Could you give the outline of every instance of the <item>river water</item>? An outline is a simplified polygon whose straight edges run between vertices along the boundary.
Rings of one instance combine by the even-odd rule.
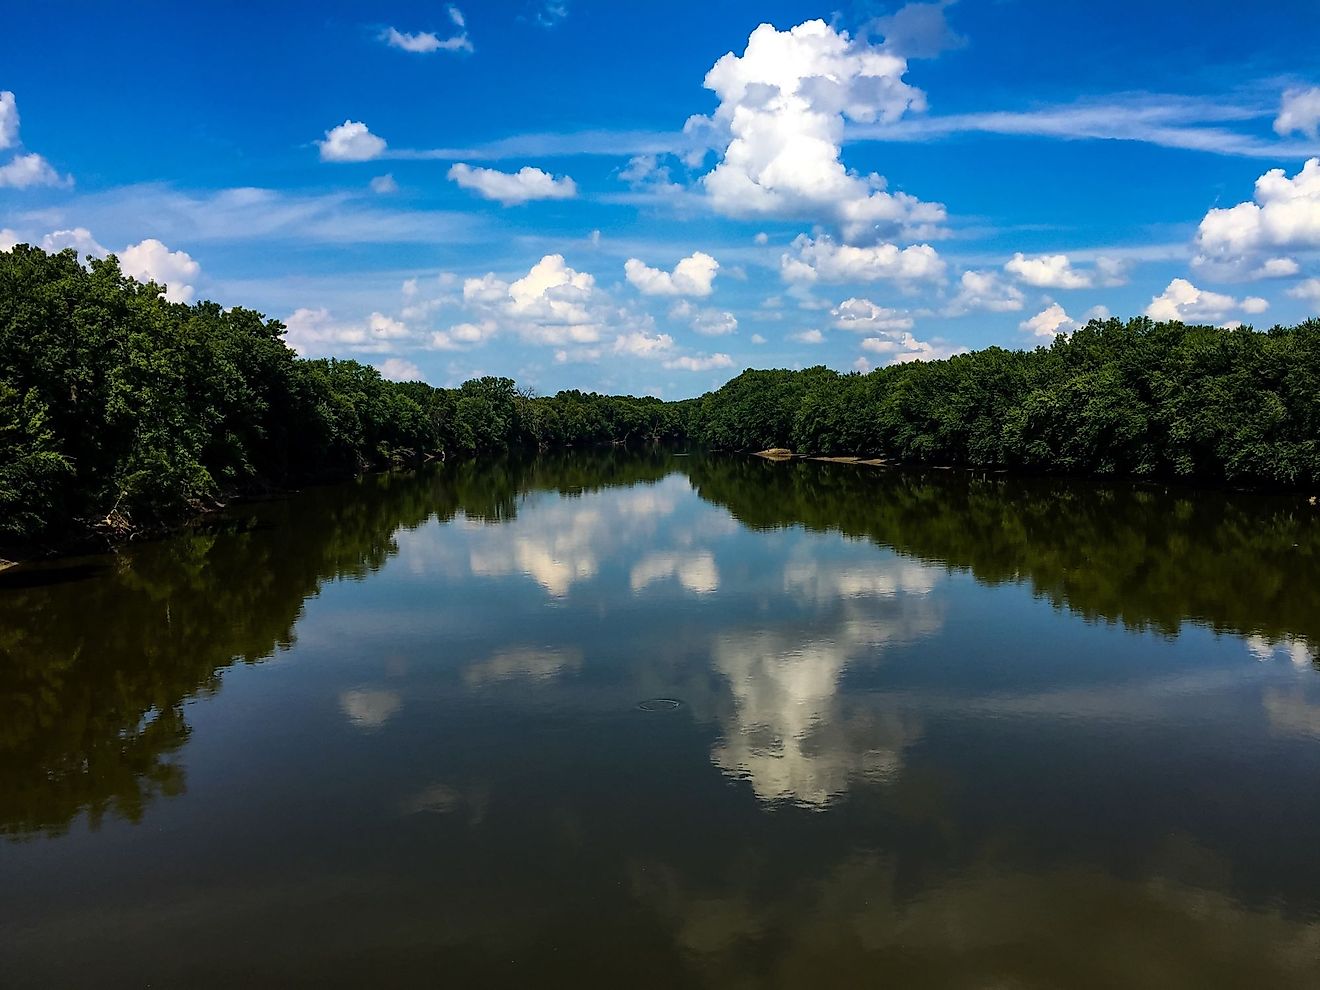
[[[0,574],[0,981],[5,987],[310,985],[772,987],[1318,987],[1320,979],[1320,511],[1304,499],[663,453],[583,452],[379,476],[246,506],[167,541]]]

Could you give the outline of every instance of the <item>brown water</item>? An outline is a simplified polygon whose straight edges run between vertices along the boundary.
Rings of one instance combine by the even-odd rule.
[[[1320,511],[1297,499],[666,455],[580,454],[378,477],[235,510],[218,525],[120,553],[0,574],[0,982],[4,987],[334,985],[517,986],[1316,987],[1320,972]]]

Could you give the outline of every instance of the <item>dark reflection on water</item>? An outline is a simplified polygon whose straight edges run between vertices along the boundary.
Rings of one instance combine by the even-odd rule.
[[[1320,681],[1320,512],[1302,501],[934,472],[927,474],[652,453],[586,452],[378,477],[240,509],[214,525],[113,556],[8,572],[0,589],[0,833],[0,950],[7,985],[499,984],[1032,986],[1320,986]]]

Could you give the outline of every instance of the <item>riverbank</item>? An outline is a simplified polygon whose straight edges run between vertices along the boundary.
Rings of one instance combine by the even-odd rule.
[[[873,466],[949,467],[1315,494],[1320,481],[1320,319],[1258,331],[1137,319],[1095,321],[1032,352],[991,347],[950,358],[889,366],[859,375],[825,368],[746,370],[714,391],[677,401],[566,390],[542,397],[506,378],[482,377],[452,388],[388,380],[375,368],[350,360],[302,359],[286,344],[283,325],[251,310],[209,302],[175,305],[123,274],[112,257],[83,266],[72,250],[53,254],[22,244],[0,255],[0,544],[47,547],[86,537],[131,538],[163,521],[168,525],[265,478],[277,488],[295,487],[307,475],[344,476],[407,452],[442,451],[454,457],[497,455],[510,450],[655,441],[713,450],[757,452],[792,461],[802,450],[828,461]]]
[[[825,463],[849,464],[876,467],[899,467],[898,463],[882,458],[869,458],[856,456],[808,455],[798,454],[785,448],[772,448],[766,450],[754,452],[753,456],[776,462],[791,461],[811,461]]]
[[[1117,482],[1146,487],[1172,488],[1189,492],[1232,492],[1245,495],[1296,496],[1309,507],[1320,508],[1320,494],[1311,494],[1286,486],[1248,486],[1161,477],[1137,477],[1125,475],[1086,475],[1046,470],[1013,469],[1001,466],[958,465],[923,463],[904,463],[885,458],[848,455],[819,455],[803,454],[781,447],[751,452],[749,456],[774,463],[822,463],[897,470],[930,471],[967,471],[982,475],[987,474],[1032,478],[1046,477],[1107,484]]]
[[[244,503],[293,497],[305,490],[376,475],[411,472],[443,458],[428,456],[418,459],[399,459],[382,468],[364,464],[364,470],[344,473],[327,473],[302,479],[300,484],[281,486],[265,483],[232,491],[169,521],[155,520],[146,524],[133,524],[121,518],[114,526],[108,521],[86,524],[61,540],[44,544],[0,544],[0,572],[17,566],[71,556],[111,552],[128,544],[163,539],[193,527],[204,526],[211,520]],[[1066,475],[1055,472],[1014,470],[1008,468],[901,463],[891,459],[850,455],[808,455],[781,446],[747,453],[724,452],[729,458],[753,458],[774,463],[817,463],[904,472],[967,472],[1021,479],[1042,478],[1110,484],[1118,483],[1144,489],[1179,490],[1191,495],[1229,492],[1265,496],[1296,495],[1300,504],[1320,511],[1320,497],[1288,490],[1201,483],[1173,479]]]
[[[142,519],[131,518],[116,508],[102,518],[75,520],[55,540],[0,543],[0,572],[19,565],[63,557],[111,552],[127,544],[163,539],[192,527],[203,525],[236,506],[267,499],[288,498],[310,488],[335,484],[370,475],[413,470],[442,459],[443,455],[402,450],[391,452],[381,463],[359,461],[356,470],[329,470],[302,475],[286,484],[278,484],[267,479],[254,479],[203,500],[195,500],[171,516]]]

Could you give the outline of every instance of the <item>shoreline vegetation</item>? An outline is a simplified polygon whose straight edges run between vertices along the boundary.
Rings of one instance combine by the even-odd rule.
[[[166,302],[159,286],[126,277],[113,256],[81,263],[73,250],[51,253],[22,244],[0,254],[0,557],[13,558],[95,547],[167,530],[240,496],[275,492],[373,470],[524,448],[653,443],[874,466],[956,467],[1312,493],[1320,489],[1320,318],[1262,331],[1134,320],[1098,320],[1033,352],[992,347],[938,361],[894,365],[863,374],[828,370],[748,370],[705,396],[679,401],[567,391],[540,397],[505,378],[485,377],[451,388],[385,380],[376,369],[353,360],[300,359],[284,340],[284,325],[249,309]]]

